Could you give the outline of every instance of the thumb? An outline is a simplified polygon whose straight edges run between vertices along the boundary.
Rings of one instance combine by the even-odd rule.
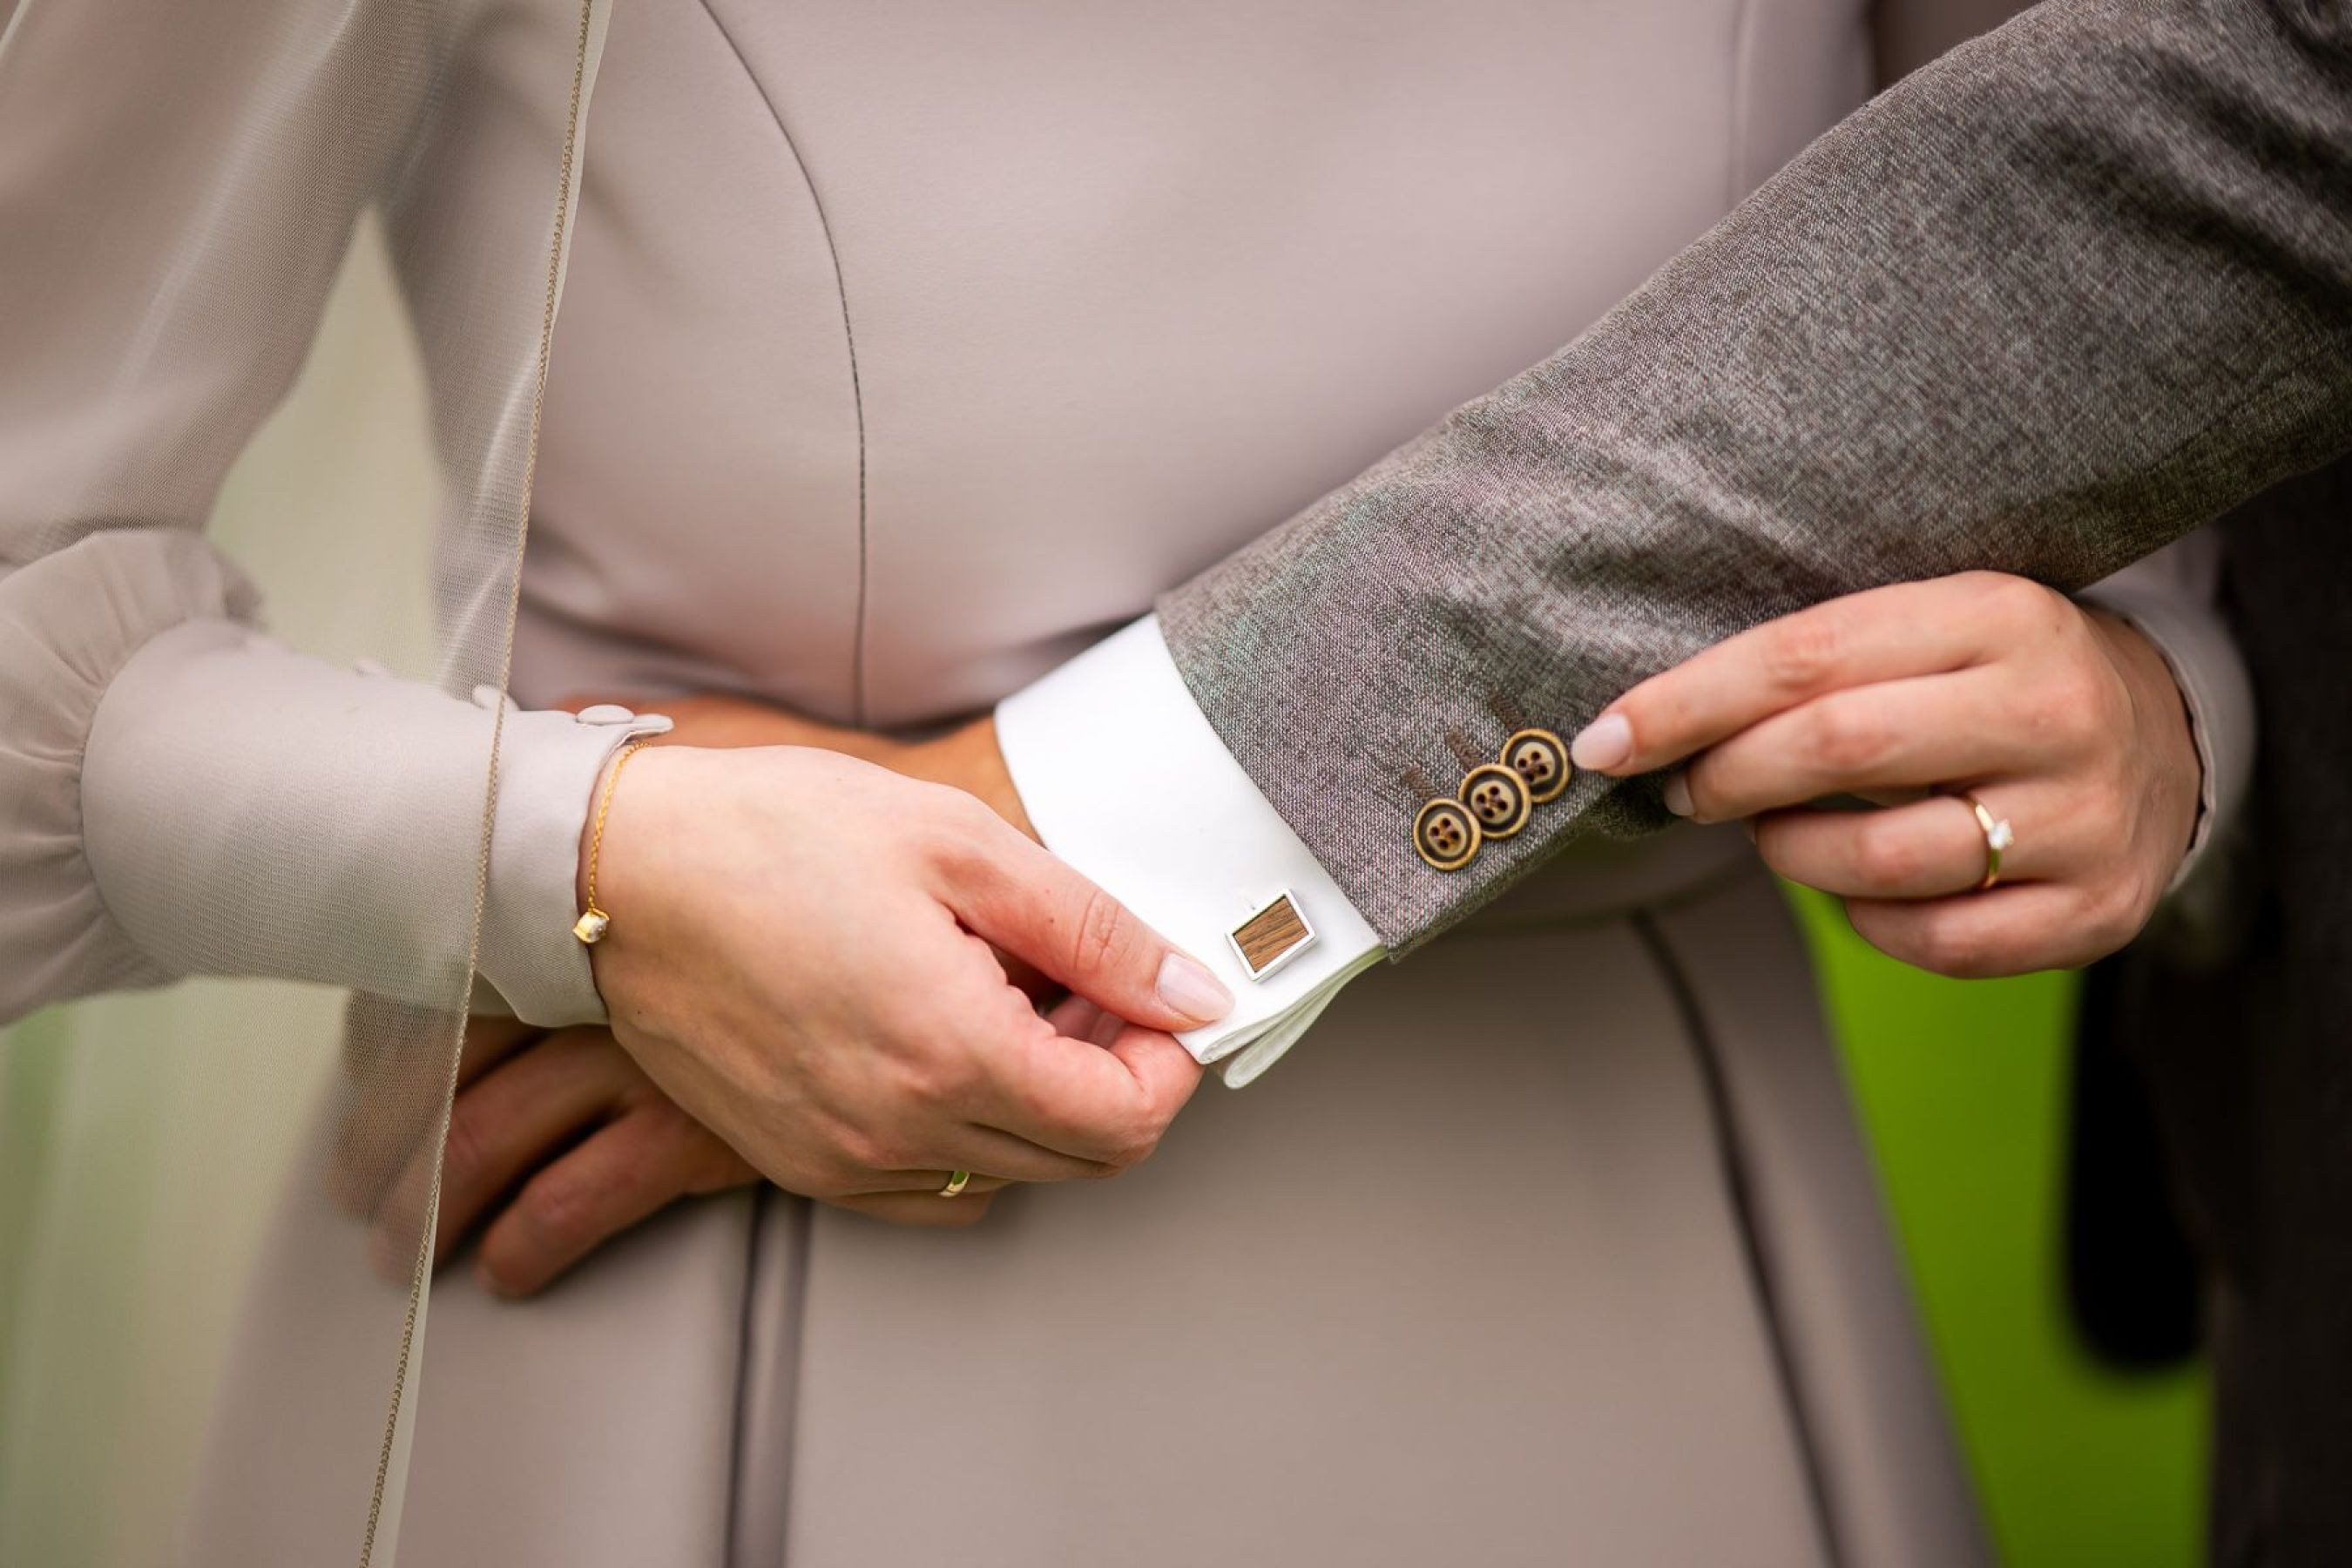
[[[1169,942],[1108,893],[1010,827],[995,822],[951,884],[947,902],[970,930],[1002,949],[1030,963],[1074,993],[1117,1016],[1150,1028],[1171,1030],[1200,1026],[1223,1016],[1233,1007],[1233,995],[1205,965]]]

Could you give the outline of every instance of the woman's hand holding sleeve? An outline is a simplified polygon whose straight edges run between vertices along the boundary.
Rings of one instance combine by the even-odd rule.
[[[2213,725],[2194,722],[2167,657],[2126,621],[2016,577],[1972,573],[1856,594],[1757,626],[1633,688],[1575,741],[1577,762],[1615,777],[1684,764],[1665,792],[1671,808],[1700,823],[1747,819],[1765,860],[1785,877],[1843,898],[1856,931],[1886,952],[1924,968],[1964,977],[2083,964],[2122,946],[2146,924],[2214,815],[2203,810]],[[1991,847],[1970,800],[1980,802],[2003,838],[1998,883],[1985,888]],[[1879,802],[1875,809],[1821,809],[1814,803],[1842,795]],[[2227,686],[2226,669],[2210,678],[2209,691]]]

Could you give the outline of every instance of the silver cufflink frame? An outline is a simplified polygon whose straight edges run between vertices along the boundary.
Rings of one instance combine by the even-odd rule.
[[[1318,937],[1300,901],[1286,888],[1258,904],[1247,917],[1225,932],[1227,942],[1251,980],[1262,983],[1314,944]]]

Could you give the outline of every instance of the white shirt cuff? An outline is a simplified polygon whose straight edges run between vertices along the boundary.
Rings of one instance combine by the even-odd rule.
[[[1182,680],[1152,616],[1145,616],[1004,700],[995,712],[999,744],[1024,808],[1045,845],[1160,932],[1209,965],[1237,998],[1224,1020],[1178,1037],[1198,1061],[1219,1065],[1229,1086],[1246,1084],[1281,1057],[1349,979],[1386,954],[1371,929],[1225,749]],[[1276,967],[1255,977],[1231,933],[1286,893],[1313,936]]]

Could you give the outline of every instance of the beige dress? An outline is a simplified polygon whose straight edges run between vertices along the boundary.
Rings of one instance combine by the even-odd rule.
[[[1463,931],[1354,984],[1277,1071],[1244,1093],[1207,1086],[1152,1163],[1114,1185],[1012,1193],[971,1232],[909,1235],[765,1191],[678,1206],[532,1304],[493,1304],[457,1268],[436,1284],[400,1545],[409,1563],[862,1565],[1974,1563],[1987,1553],[1799,942],[1739,837],[1693,833],[1575,853]],[[1871,87],[1865,13],[1844,0],[1429,5],[1335,0],[1102,9],[1004,1],[879,5],[632,0],[615,11],[588,131],[581,214],[556,341],[513,680],[526,707],[582,689],[744,691],[843,722],[922,727],[991,705],[1593,319]]]

